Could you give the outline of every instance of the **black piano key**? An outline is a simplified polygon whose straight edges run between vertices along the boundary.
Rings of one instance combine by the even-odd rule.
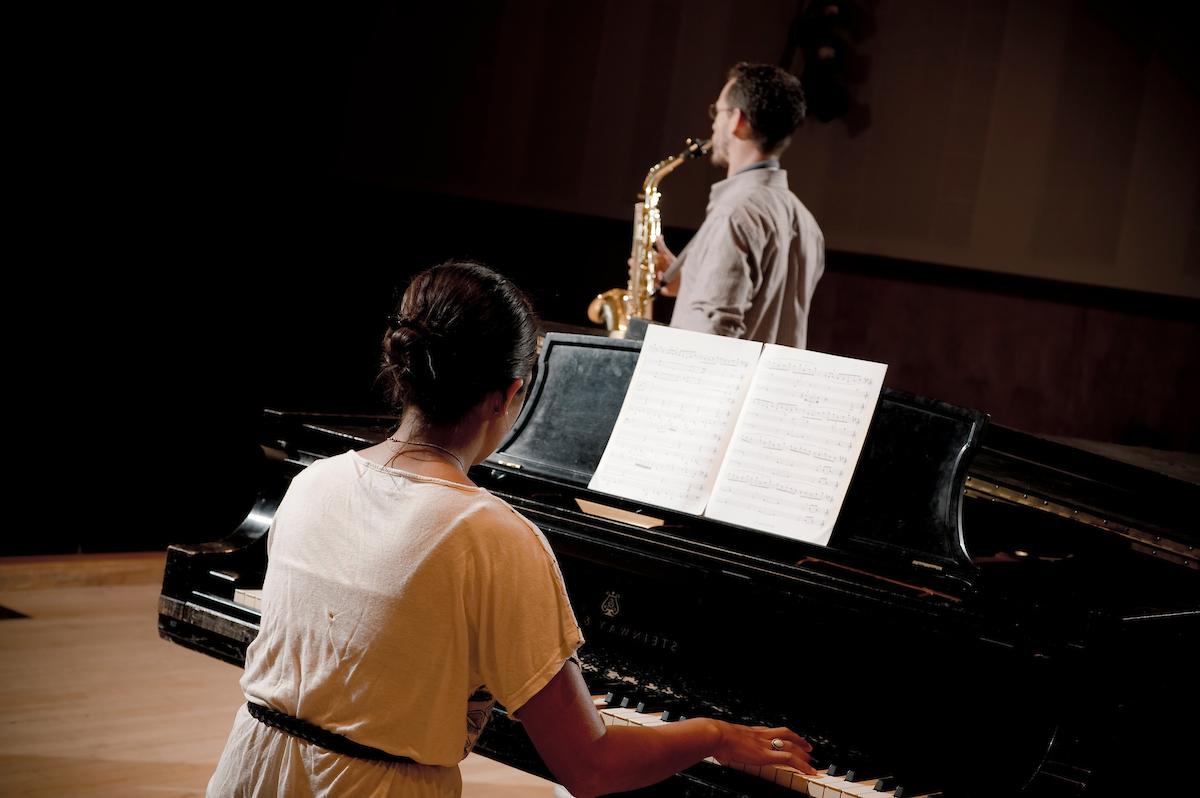
[[[588,683],[588,687],[590,695],[604,697],[607,702],[610,695],[623,689],[626,685],[620,682],[606,681],[598,681],[594,683]]]
[[[684,719],[691,716],[690,714],[692,710],[690,706],[681,702],[667,702],[664,708],[662,719],[668,722],[673,722]]]
[[[877,780],[873,788],[874,790],[882,792],[896,789],[898,785],[898,780],[896,776],[885,776]]]
[[[621,702],[633,693],[631,688],[615,688],[608,691],[605,695],[605,700],[609,707],[617,707],[622,706]]]
[[[637,712],[648,714],[657,714],[662,712],[666,707],[666,702],[660,698],[654,697],[645,697],[637,703],[635,708]]]
[[[826,769],[839,760],[845,763],[845,752],[838,746],[826,739],[815,739],[811,737],[806,737],[812,748],[810,755],[810,762],[816,769]]]
[[[884,774],[879,767],[874,767],[867,764],[860,764],[858,765],[849,767],[846,771],[845,777],[847,781],[854,782],[869,781],[867,780],[877,779]]]
[[[927,779],[911,779],[899,778],[894,794],[894,798],[913,798],[917,796],[934,795],[938,790],[941,785],[933,783]]]
[[[622,695],[620,703],[620,707],[634,709],[638,711],[637,707],[641,704],[649,703],[652,699],[651,695],[643,691],[631,691]]]

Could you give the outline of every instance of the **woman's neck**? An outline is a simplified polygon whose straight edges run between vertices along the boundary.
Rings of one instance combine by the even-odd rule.
[[[388,438],[376,445],[360,451],[360,455],[378,464],[428,476],[471,485],[466,470],[479,459],[478,453],[482,443],[482,434],[478,431],[473,434],[470,425],[438,426],[427,423],[416,411],[410,410],[403,415],[397,428]]]

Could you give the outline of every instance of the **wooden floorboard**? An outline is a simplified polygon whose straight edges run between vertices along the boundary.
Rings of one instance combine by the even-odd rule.
[[[0,558],[0,606],[28,617],[0,618],[0,796],[202,796],[242,697],[237,682],[242,670],[158,638],[156,624],[163,555],[105,556],[79,555],[60,558]],[[553,784],[473,754],[462,765],[466,798],[553,797]]]

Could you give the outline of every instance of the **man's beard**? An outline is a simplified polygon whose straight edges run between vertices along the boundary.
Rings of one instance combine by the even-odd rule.
[[[726,150],[722,143],[714,142],[714,146],[710,157],[712,165],[719,167],[728,167],[728,158]]]

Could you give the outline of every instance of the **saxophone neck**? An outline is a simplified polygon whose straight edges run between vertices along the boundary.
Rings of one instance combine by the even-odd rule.
[[[657,193],[657,184],[682,163],[687,160],[703,156],[711,152],[712,144],[711,140],[695,139],[688,138],[685,149],[676,155],[662,160],[650,168],[643,183],[642,192],[642,198],[648,198],[652,192]]]

